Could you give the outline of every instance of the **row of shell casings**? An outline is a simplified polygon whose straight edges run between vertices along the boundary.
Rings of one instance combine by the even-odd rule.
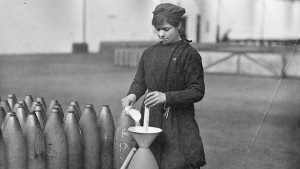
[[[111,169],[113,165],[113,151],[115,126],[111,112],[108,105],[102,105],[101,109],[98,114],[92,104],[86,104],[82,112],[81,111],[77,101],[72,101],[68,107],[66,113],[63,113],[62,109],[57,100],[52,100],[47,108],[42,97],[35,100],[29,95],[25,97],[23,101],[17,101],[16,96],[11,93],[6,101],[1,99],[0,110],[0,123],[1,127],[0,134],[0,168],[7,169],[81,169]]]

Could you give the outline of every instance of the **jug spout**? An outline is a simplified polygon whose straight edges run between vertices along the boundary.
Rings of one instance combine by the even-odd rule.
[[[141,113],[132,106],[126,106],[124,109],[126,115],[130,116],[135,122],[137,127],[138,125],[139,127],[140,122],[139,122],[141,118]]]

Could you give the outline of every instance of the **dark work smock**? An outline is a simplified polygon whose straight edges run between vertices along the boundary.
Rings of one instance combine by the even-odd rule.
[[[169,45],[165,45],[161,42],[146,49],[143,53],[139,63],[137,72],[129,90],[128,94],[135,94],[138,99],[145,94],[146,90],[150,91],[159,91],[166,94],[166,104],[157,105],[150,108],[150,113],[149,126],[161,128],[162,131],[150,147],[156,159],[160,169],[191,169],[198,168],[206,164],[204,150],[197,123],[195,119],[195,114],[194,103],[202,100],[205,90],[202,62],[200,54],[189,44],[187,40],[181,40]],[[144,111],[144,104],[141,111],[142,115]]]

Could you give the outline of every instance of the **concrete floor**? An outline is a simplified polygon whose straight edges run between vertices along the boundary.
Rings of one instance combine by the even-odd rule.
[[[283,79],[279,85],[280,79],[256,77],[243,77],[205,74],[206,96],[201,102],[195,104],[197,113],[196,117],[199,125],[205,148],[207,164],[203,169],[242,169],[244,164],[244,169],[300,169],[300,79]],[[109,105],[116,123],[121,109],[120,99],[125,96],[135,73],[135,69],[117,67],[97,54],[82,55],[78,54],[56,54],[42,55],[24,55],[0,56],[0,97],[5,100],[8,94],[15,93],[19,101],[30,94],[34,97],[44,97],[48,105],[53,98],[60,102],[65,111],[70,101],[78,101],[82,109],[87,104],[93,104],[98,112],[102,105]],[[258,132],[264,113],[266,116]],[[252,148],[251,145],[257,132],[258,133]],[[140,103],[135,106],[139,108]]]

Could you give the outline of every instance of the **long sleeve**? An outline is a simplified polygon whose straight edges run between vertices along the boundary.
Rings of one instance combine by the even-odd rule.
[[[145,77],[144,62],[143,60],[144,52],[139,62],[136,74],[132,83],[128,92],[128,96],[130,94],[135,94],[137,99],[137,101],[140,97],[144,95],[144,94],[147,89],[145,82]]]
[[[185,83],[186,84],[184,89],[178,91],[166,92],[166,103],[169,104],[180,104],[185,103],[185,104],[198,102],[199,101],[204,97],[205,91],[204,77],[203,70],[202,61],[201,57],[199,53],[195,51],[193,51],[188,58],[185,62],[183,71]]]

